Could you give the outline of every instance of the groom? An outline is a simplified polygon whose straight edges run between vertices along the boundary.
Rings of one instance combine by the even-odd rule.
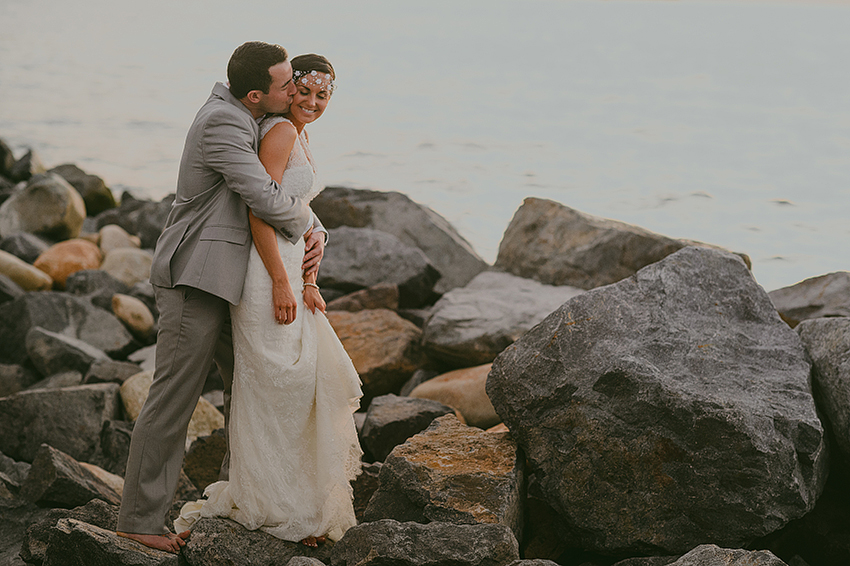
[[[258,157],[258,127],[255,121],[267,113],[286,113],[296,90],[292,80],[292,68],[284,47],[253,41],[236,48],[227,66],[229,88],[218,82],[189,129],[180,166],[175,200],[155,251],[150,277],[160,314],[154,379],[146,402],[134,426],[117,529],[117,533],[153,548],[176,553],[189,533],[173,534],[165,525],[182,466],[188,424],[214,360],[225,383],[225,418],[229,412],[229,395],[233,371],[233,353],[228,306],[240,301],[251,241],[248,208],[294,243],[306,237],[305,269],[316,269],[323,253],[324,231],[304,201],[285,194],[280,185],[269,177]]]

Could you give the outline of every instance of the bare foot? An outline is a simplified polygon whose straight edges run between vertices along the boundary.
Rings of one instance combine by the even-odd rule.
[[[301,540],[301,544],[302,544],[309,547],[317,548],[318,546],[318,541],[317,537],[316,537],[311,536]]]
[[[178,535],[171,533],[161,535],[143,534],[116,532],[117,535],[133,540],[145,546],[159,550],[175,554],[179,552],[180,548],[186,544],[184,540],[189,539],[190,531],[184,531]]]

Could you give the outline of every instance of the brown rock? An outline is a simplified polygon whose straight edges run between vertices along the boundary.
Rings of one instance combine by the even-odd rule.
[[[452,414],[435,419],[429,428],[395,448],[386,459],[379,475],[380,487],[370,501],[364,517],[367,522],[388,519],[425,523],[444,522],[463,524],[492,523],[508,526],[521,541],[523,514],[524,459],[519,456],[516,444],[508,434],[490,433],[461,424]]]
[[[343,311],[332,311],[327,313],[328,318],[352,360],[363,384],[363,407],[375,396],[397,391],[423,362],[423,356],[419,345],[421,334],[420,329],[390,310],[378,309],[351,313]]]
[[[199,437],[194,441],[184,457],[183,470],[188,477],[197,488],[202,491],[210,484],[218,481],[222,462],[227,450],[226,440],[223,429],[214,430],[211,435]]]
[[[24,261],[10,253],[0,250],[0,273],[6,276],[26,291],[36,291],[47,290],[51,288],[53,284],[53,280],[48,274]]]
[[[353,312],[364,310],[379,309],[398,310],[399,306],[399,290],[397,285],[393,284],[381,284],[354,292],[330,301],[327,306],[327,310],[337,310]]]
[[[429,380],[419,385],[410,393],[410,397],[428,399],[440,402],[453,408],[460,412],[468,425],[486,429],[499,423],[501,419],[493,407],[486,392],[486,382],[492,363],[484,365],[452,371]]]
[[[135,337],[143,341],[147,341],[151,337],[155,330],[155,323],[153,315],[144,302],[131,296],[118,293],[113,295],[112,300],[112,311],[116,316],[128,329]]]
[[[52,278],[56,287],[64,289],[66,280],[68,276],[79,271],[99,268],[103,257],[98,247],[91,242],[81,238],[76,238],[55,244],[39,255],[33,266],[42,270]]]

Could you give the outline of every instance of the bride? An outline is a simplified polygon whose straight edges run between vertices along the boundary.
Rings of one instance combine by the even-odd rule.
[[[186,504],[176,526],[180,532],[200,516],[227,516],[252,530],[260,529],[282,539],[315,546],[326,537],[336,541],[355,523],[350,482],[359,473],[361,452],[353,419],[362,394],[355,368],[325,316],[325,303],[317,287],[315,271],[302,276],[303,245],[294,245],[278,235],[272,227],[250,214],[253,243],[240,305],[231,307],[235,362],[229,435],[231,448],[229,480],[208,485],[204,501]],[[320,193],[305,126],[322,116],[334,89],[335,73],[328,59],[312,54],[295,57],[291,62],[297,91],[286,115],[266,116],[260,124],[260,159],[269,173],[288,193],[309,201]]]

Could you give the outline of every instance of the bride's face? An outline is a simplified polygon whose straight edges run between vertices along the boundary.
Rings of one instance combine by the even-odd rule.
[[[327,106],[331,96],[331,76],[321,72],[313,71],[295,80],[297,89],[290,107],[290,113],[294,119],[304,124],[310,123],[318,119],[322,114]]]

